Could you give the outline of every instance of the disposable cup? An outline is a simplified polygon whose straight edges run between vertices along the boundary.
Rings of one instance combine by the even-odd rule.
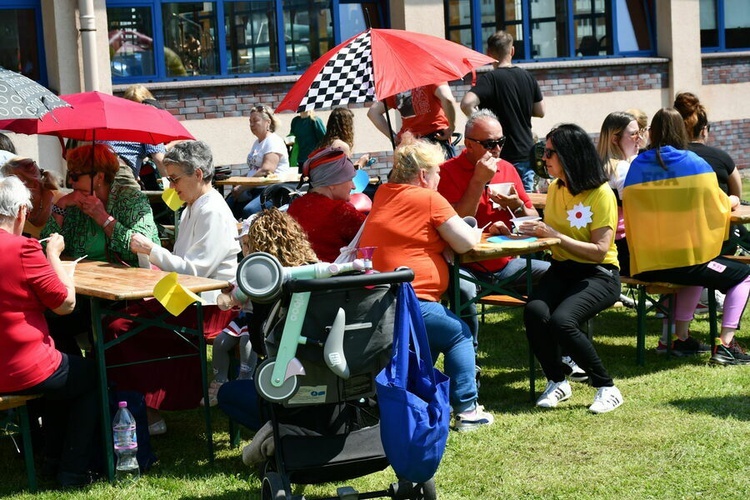
[[[507,183],[497,183],[489,184],[489,189],[492,194],[506,196],[510,195],[513,184],[509,182]]]
[[[77,263],[76,261],[63,261],[65,262],[61,262],[61,264],[64,270],[70,277],[74,277],[76,267]]]

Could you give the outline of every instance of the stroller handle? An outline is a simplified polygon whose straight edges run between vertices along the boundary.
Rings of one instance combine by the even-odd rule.
[[[336,289],[350,289],[385,284],[393,284],[413,281],[414,277],[414,272],[409,268],[404,267],[391,272],[338,276],[319,279],[292,279],[286,282],[284,286],[290,292],[294,293]]]

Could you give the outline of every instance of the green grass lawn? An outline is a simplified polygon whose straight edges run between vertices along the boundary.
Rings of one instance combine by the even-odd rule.
[[[594,416],[586,411],[596,391],[588,385],[573,383],[573,397],[555,410],[534,409],[528,395],[528,356],[520,309],[490,315],[480,331],[480,351],[483,373],[480,400],[496,417],[495,425],[465,435],[451,432],[444,458],[435,479],[440,499],[553,498],[561,499],[660,498],[712,499],[747,498],[750,484],[750,367],[724,367],[709,365],[707,356],[688,359],[667,359],[652,352],[661,329],[660,320],[649,319],[646,366],[635,365],[635,311],[613,308],[599,315],[593,324],[596,347],[624,396],[626,404],[612,413]],[[217,456],[213,464],[207,463],[201,412],[197,411],[167,413],[168,433],[151,441],[160,461],[134,486],[127,489],[101,482],[76,493],[60,493],[44,483],[35,498],[48,499],[94,498],[99,499],[131,498],[156,499],[197,498],[241,499],[260,498],[260,483],[254,471],[241,464],[240,449],[229,447],[227,419],[216,409],[214,415]],[[26,485],[23,461],[15,455],[10,439],[0,439],[0,495],[10,498],[32,498],[22,492]],[[347,483],[360,490],[385,488],[394,478],[391,469]],[[336,485],[296,487],[309,498],[334,494]],[[708,326],[704,317],[693,323],[695,335],[707,341]],[[739,332],[738,339],[750,344],[750,332]],[[545,384],[540,370],[537,391]],[[244,445],[252,434],[243,434]]]

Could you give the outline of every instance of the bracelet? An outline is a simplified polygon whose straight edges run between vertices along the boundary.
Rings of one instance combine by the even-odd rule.
[[[66,209],[64,209],[55,204],[53,204],[51,209],[53,213],[61,216],[65,217],[66,213]]]
[[[520,206],[515,209],[514,208],[514,213],[518,213],[524,209],[525,205],[522,203]]]
[[[109,225],[115,221],[115,219],[114,217],[110,215],[102,226],[102,229],[104,229]]]

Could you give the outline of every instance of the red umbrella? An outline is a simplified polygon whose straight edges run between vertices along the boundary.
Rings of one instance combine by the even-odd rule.
[[[167,111],[118,97],[94,91],[59,96],[73,107],[56,109],[53,117],[49,114],[40,119],[20,119],[0,121],[0,129],[30,135],[35,134],[48,135],[84,141],[124,141],[151,144],[159,144],[178,140],[194,138],[174,116]]]
[[[314,62],[287,94],[276,111],[288,110],[297,112],[316,109],[326,109],[354,102],[359,103],[383,99],[401,92],[425,85],[459,79],[476,68],[494,62],[493,58],[451,41],[425,34],[392,29],[369,29],[336,46]]]

